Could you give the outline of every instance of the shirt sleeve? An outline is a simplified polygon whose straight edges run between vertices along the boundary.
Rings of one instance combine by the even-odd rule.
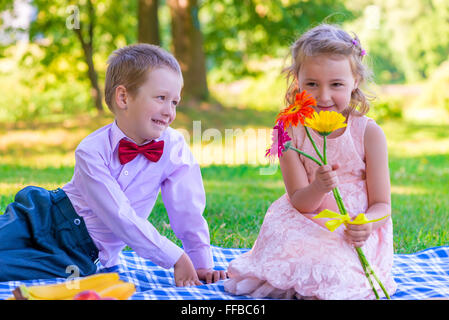
[[[111,176],[110,171],[98,151],[86,151],[78,148],[75,153],[76,164],[77,184],[76,186],[83,198],[92,211],[115,235],[134,250],[138,255],[151,261],[164,268],[172,268],[184,251],[167,238],[161,235],[151,223],[146,219],[138,216],[132,207],[129,200],[120,187],[117,181]]]
[[[206,202],[206,198],[199,164],[194,159],[187,144],[182,138],[182,142],[178,143],[176,148],[171,150],[170,156],[173,168],[161,184],[161,195],[169,217],[171,227],[176,235],[182,242],[184,250],[190,257],[195,268],[213,268],[214,264],[210,246],[210,239],[208,226],[206,221],[203,216]]]

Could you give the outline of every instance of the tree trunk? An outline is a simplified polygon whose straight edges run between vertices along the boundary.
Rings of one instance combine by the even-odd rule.
[[[167,4],[169,5],[171,14],[171,24],[174,54],[180,64],[183,74],[184,80],[183,99],[189,100],[192,99],[198,101],[207,99],[209,94],[208,90],[206,74],[205,55],[203,49],[203,41],[198,16],[198,7],[197,0],[167,0]]]
[[[95,11],[92,3],[90,0],[86,3],[88,3],[88,12],[89,20],[88,31],[88,35],[87,40],[83,34],[83,30],[81,20],[79,23],[79,28],[73,28],[82,46],[86,64],[88,65],[88,77],[91,83],[91,94],[95,104],[96,109],[101,113],[103,112],[102,94],[98,82],[98,76],[94,66],[93,57],[93,32],[95,24]]]
[[[158,20],[158,0],[138,0],[138,41],[142,43],[148,43],[158,45],[160,45],[159,27]]]

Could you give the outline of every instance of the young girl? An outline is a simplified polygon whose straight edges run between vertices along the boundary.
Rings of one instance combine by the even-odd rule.
[[[362,247],[367,259],[390,295],[395,292],[396,286],[391,271],[393,260],[393,238],[391,217],[363,225],[343,225],[332,233],[324,227],[325,219],[311,219],[325,208],[339,212],[331,190],[338,186],[347,209],[351,217],[364,212],[370,221],[391,214],[389,172],[386,140],[382,130],[373,120],[365,116],[370,106],[359,86],[369,77],[369,72],[361,62],[365,53],[357,36],[353,38],[340,28],[329,25],[320,25],[303,34],[292,46],[292,64],[287,70],[287,79],[291,82],[286,95],[287,102],[292,103],[296,93],[306,90],[316,99],[315,111],[335,111],[345,115],[347,126],[335,131],[328,137],[327,148],[328,165],[321,166],[291,150],[285,152],[279,160],[287,192],[269,207],[258,237],[252,249],[231,262],[228,269],[230,279],[225,282],[225,290],[236,295],[250,295],[254,297],[336,299],[375,299],[354,247]],[[313,147],[305,132],[304,127],[300,124],[287,130],[295,147],[317,157]],[[311,135],[321,151],[323,140],[318,133],[311,131]],[[381,297],[382,292],[375,282]]]

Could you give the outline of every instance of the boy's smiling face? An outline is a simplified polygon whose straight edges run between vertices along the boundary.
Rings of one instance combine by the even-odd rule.
[[[174,120],[176,116],[176,107],[180,100],[180,96],[183,84],[182,76],[171,69],[164,67],[159,67],[149,72],[146,81],[142,84],[134,95],[130,95],[122,85],[117,88],[116,99],[117,108],[115,113],[118,126],[124,133],[136,143],[139,144],[159,138],[163,132]]]

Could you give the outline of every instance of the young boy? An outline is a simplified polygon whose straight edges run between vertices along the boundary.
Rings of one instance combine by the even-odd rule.
[[[166,268],[173,267],[176,286],[200,285],[200,279],[210,283],[226,278],[224,271],[214,271],[207,223],[202,215],[205,205],[205,194],[200,170],[181,134],[169,126],[175,118],[183,82],[179,64],[171,54],[156,46],[145,44],[137,44],[118,49],[110,57],[105,80],[105,101],[115,116],[115,121],[91,134],[82,141],[75,151],[76,164],[72,180],[61,189],[50,191],[36,187],[27,187],[16,195],[15,202],[9,205],[0,220],[0,281],[68,276],[74,266],[82,276],[95,273],[97,257],[105,268],[118,264],[118,253],[127,245],[136,251],[138,255]],[[171,227],[183,244],[184,251],[158,232],[147,219],[160,191],[168,214]]]

